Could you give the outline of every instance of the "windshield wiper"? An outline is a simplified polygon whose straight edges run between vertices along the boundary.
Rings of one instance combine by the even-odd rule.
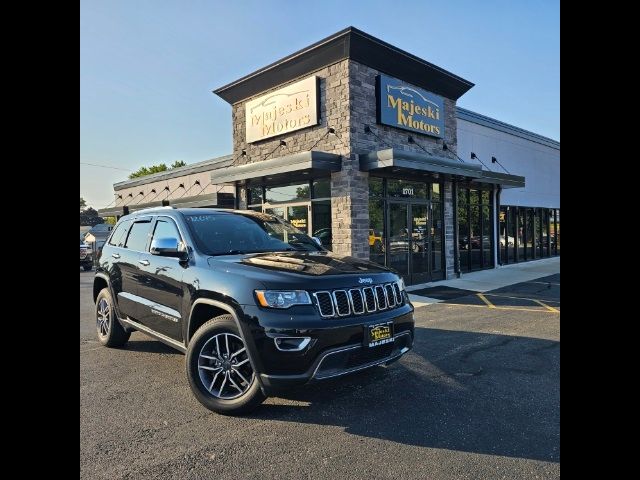
[[[243,254],[247,253],[247,252],[239,250],[230,250],[226,252],[222,252],[211,254],[211,256],[219,256],[228,255]]]

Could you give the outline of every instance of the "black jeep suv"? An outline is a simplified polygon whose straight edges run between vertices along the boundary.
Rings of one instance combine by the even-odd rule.
[[[104,346],[117,347],[126,344],[132,331],[141,331],[185,353],[187,376],[194,395],[206,407],[219,413],[236,414],[248,412],[281,388],[337,376],[397,360],[412,347],[414,331],[413,311],[400,276],[387,268],[350,257],[339,257],[323,249],[317,242],[278,217],[252,211],[213,209],[180,209],[162,207],[137,211],[121,218],[103,248],[93,286],[99,340]]]

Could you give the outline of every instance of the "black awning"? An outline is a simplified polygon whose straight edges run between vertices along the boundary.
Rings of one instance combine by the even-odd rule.
[[[249,180],[263,182],[275,181],[280,178],[284,180],[289,180],[296,176],[308,175],[313,176],[341,170],[342,160],[341,155],[318,151],[308,151],[287,156],[217,169],[211,172],[212,184],[219,184],[241,182]]]
[[[485,170],[483,169],[481,178],[472,180],[471,182],[499,184],[504,188],[519,188],[525,186],[525,177],[521,176]]]
[[[481,178],[482,174],[482,170],[480,166],[464,163],[444,157],[400,150],[392,148],[369,153],[360,156],[360,169],[364,171],[402,172],[423,174],[430,173],[436,173],[446,175],[476,178]]]
[[[484,169],[479,165],[465,163],[448,158],[432,155],[393,149],[387,149],[360,155],[360,168],[364,171],[376,171],[388,173],[400,173],[404,172],[411,175],[426,175],[435,173],[451,177],[461,177],[468,178],[475,183],[498,184],[505,188],[516,188],[525,186],[525,177],[516,175],[496,172]]]

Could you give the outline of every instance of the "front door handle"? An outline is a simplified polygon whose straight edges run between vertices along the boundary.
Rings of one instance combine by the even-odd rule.
[[[115,259],[119,259],[120,258],[120,254],[116,253],[112,253],[112,257]]]
[[[151,263],[147,260],[139,260],[139,263],[144,266],[147,266]]]

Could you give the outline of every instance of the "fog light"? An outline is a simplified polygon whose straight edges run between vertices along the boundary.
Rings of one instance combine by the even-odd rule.
[[[281,351],[300,351],[307,347],[311,340],[311,337],[278,337],[274,338],[274,342],[277,349]]]

